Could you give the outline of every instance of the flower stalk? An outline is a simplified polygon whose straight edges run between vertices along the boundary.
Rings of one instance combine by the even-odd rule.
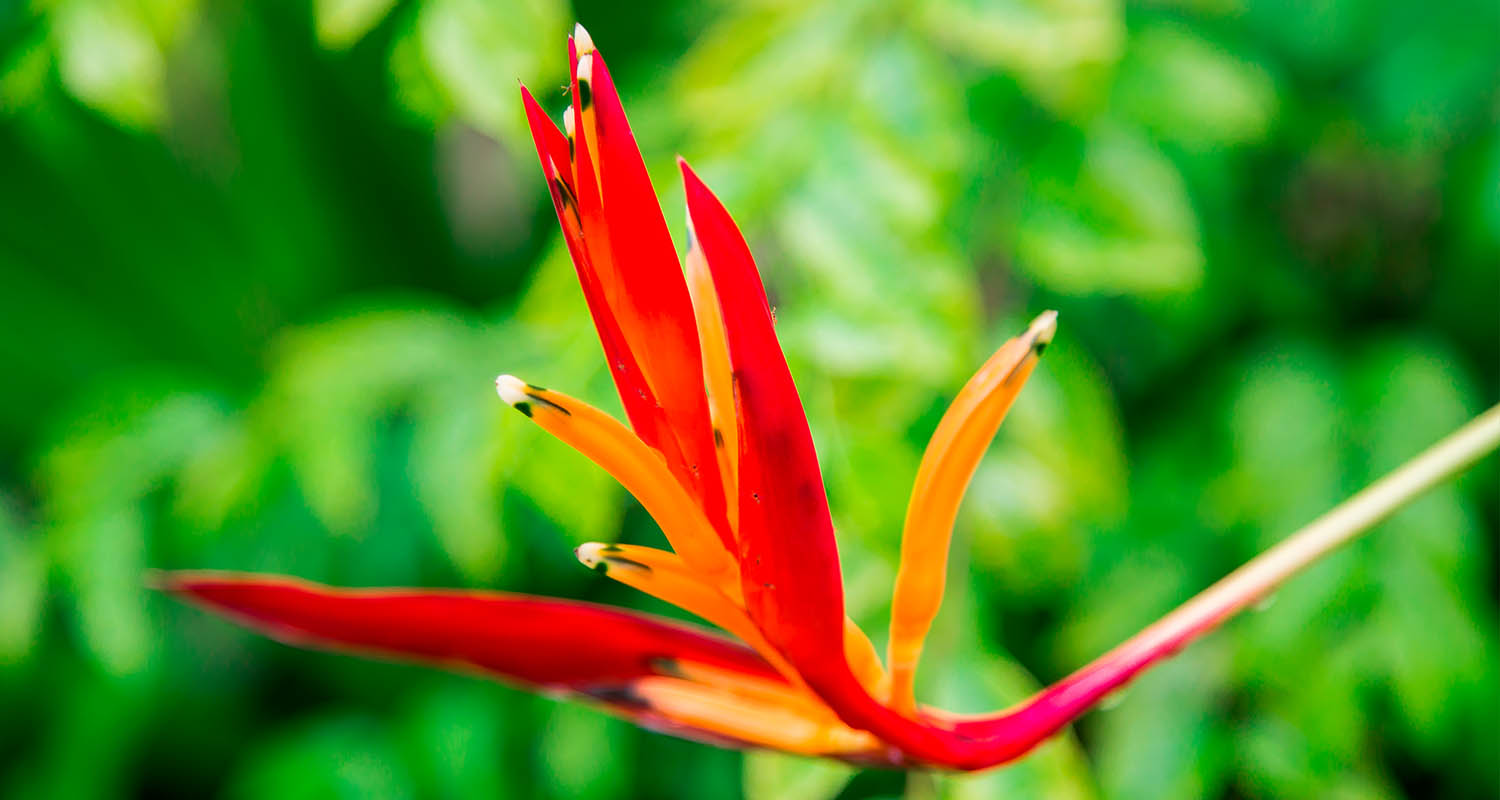
[[[1203,634],[1236,613],[1267,598],[1279,585],[1335,550],[1355,540],[1414,499],[1500,447],[1500,404],[1475,417],[1457,430],[1267,550],[1102,657],[1074,673],[1068,681],[1077,681],[1080,688],[1087,685],[1087,676],[1100,671],[1106,663],[1131,658],[1131,654],[1171,650],[1171,643]]]
[[[1282,583],[1385,520],[1412,500],[1500,447],[1500,404],[1487,410],[1428,449],[1322,515],[1110,651],[1034,697],[1013,716],[1022,717],[1033,708],[1054,719],[1058,728],[1120,687],[1150,665],[1169,656],[1239,612],[1264,600]]]

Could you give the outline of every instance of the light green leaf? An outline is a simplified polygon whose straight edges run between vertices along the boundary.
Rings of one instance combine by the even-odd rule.
[[[54,34],[58,43],[58,67],[63,83],[81,100],[124,124],[135,127],[150,127],[159,121],[165,109],[163,55],[149,27],[123,3],[115,0],[67,0],[54,11]]]
[[[29,531],[23,529],[5,504],[0,503],[0,668],[25,663],[36,645],[41,626],[47,579],[47,565],[40,547]]]
[[[326,48],[338,50],[351,47],[384,18],[395,4],[395,0],[314,0],[314,16],[318,39]]]
[[[624,765],[630,762],[631,734],[628,724],[592,709],[573,703],[552,702],[536,749],[545,796],[578,800],[600,800],[612,797],[624,797],[624,780],[628,772]]]
[[[744,760],[744,790],[746,800],[830,800],[838,795],[857,773],[854,768],[826,759],[817,759],[764,751],[746,753]]]
[[[1255,142],[1266,136],[1277,111],[1277,91],[1271,79],[1262,68],[1227,51],[1224,46],[1198,36],[1183,25],[1151,25],[1132,37],[1129,55],[1122,66],[1116,101],[1121,111],[1148,126],[1155,135],[1202,149]]]

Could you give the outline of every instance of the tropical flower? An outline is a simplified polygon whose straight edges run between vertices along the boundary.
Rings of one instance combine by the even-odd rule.
[[[846,614],[835,534],[807,419],[773,328],[775,321],[748,246],[723,205],[683,161],[688,220],[685,264],[678,257],[606,64],[581,26],[570,41],[572,103],[559,130],[524,86],[522,97],[548,188],[630,426],[574,398],[502,374],[495,385],[501,399],[613,475],[654,517],[673,549],[594,543],[576,550],[583,564],[713,623],[727,635],[628,611],[574,601],[492,592],[330,588],[286,577],[204,572],[172,572],[159,579],[164,589],[286,642],[480,672],[535,689],[580,698],[651,729],[726,746],[767,748],[875,765],[978,770],[1020,757],[1148,666],[1261,597],[1286,576],[1389,512],[1390,503],[1335,509],[1313,539],[1294,537],[1110,653],[1013,709],[967,717],[919,705],[912,694],[916,665],[942,597],[951,530],[963,494],[985,450],[1055,331],[1056,314],[1048,311],[996,352],[964,387],[941,420],[920,464],[905,523],[884,662],[866,634]],[[1383,494],[1408,497],[1434,479],[1425,474]],[[1499,420],[1492,411],[1487,435],[1494,438]]]

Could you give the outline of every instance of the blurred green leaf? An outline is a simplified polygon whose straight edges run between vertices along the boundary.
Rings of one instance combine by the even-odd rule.
[[[924,22],[929,33],[958,51],[986,64],[1011,69],[1040,102],[1063,113],[1085,113],[1099,101],[1100,88],[1124,48],[1125,34],[1119,6],[1099,0],[1065,3],[1030,2],[1026,0],[945,0],[924,6]]]
[[[320,43],[331,49],[342,49],[352,46],[387,15],[395,4],[395,0],[315,0],[314,5],[317,33]]]
[[[228,796],[237,800],[337,798],[401,798],[413,796],[409,775],[396,757],[386,732],[375,720],[355,717],[328,717],[299,728],[284,731],[252,748],[240,772],[230,785]]]
[[[423,797],[450,798],[502,797],[512,794],[506,788],[512,784],[503,759],[503,749],[510,727],[497,705],[489,701],[491,694],[485,687],[466,682],[458,684],[446,684],[414,697],[406,717],[403,751]]]
[[[54,34],[59,48],[58,70],[65,85],[83,101],[129,125],[148,126],[157,123],[165,110],[163,57],[158,43],[146,21],[138,15],[141,6],[113,0],[66,0],[56,9]]]
[[[1132,38],[1132,48],[1121,69],[1116,98],[1122,112],[1148,126],[1156,137],[1202,149],[1257,142],[1267,135],[1276,111],[1277,93],[1270,77],[1262,68],[1179,25],[1151,25]]]
[[[840,795],[857,772],[854,768],[830,761],[769,752],[751,752],[744,759],[744,794],[746,800],[830,800]]]
[[[434,86],[442,88],[453,108],[472,124],[521,148],[529,147],[523,115],[515,87],[516,80],[540,84],[563,74],[565,63],[554,57],[567,32],[567,11],[555,0],[506,0],[502,2],[481,2],[477,0],[432,0],[421,5],[409,34],[424,68],[420,73],[410,59],[395,75],[408,81],[408,97],[429,97]],[[543,100],[551,97],[543,90]]]
[[[624,796],[626,765],[630,762],[628,724],[591,709],[569,703],[550,703],[546,716],[546,722],[537,745],[537,754],[545,796],[583,800]]]
[[[1148,296],[1192,291],[1203,279],[1204,256],[1200,248],[1197,221],[1180,173],[1159,149],[1137,131],[1103,119],[1089,130],[1078,150],[1056,149],[1053,157],[1043,162],[1039,188],[1028,201],[1019,221],[1016,242],[1018,264],[1042,284],[1062,293],[1134,293]]]
[[[4,503],[0,503],[0,669],[23,663],[31,656],[41,626],[47,580],[46,562],[35,538],[23,527]]]

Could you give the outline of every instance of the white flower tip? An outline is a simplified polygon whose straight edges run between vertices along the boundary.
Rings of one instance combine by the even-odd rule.
[[[1032,347],[1039,353],[1051,343],[1056,331],[1057,312],[1053,310],[1048,310],[1039,315],[1031,324],[1028,331],[1032,338]]]
[[[589,84],[592,80],[592,63],[593,59],[591,53],[580,53],[577,64],[576,71],[576,78],[580,84]],[[587,111],[591,104],[585,99],[580,101],[584,109]]]
[[[604,545],[598,542],[590,542],[578,546],[574,551],[576,557],[582,564],[591,569],[596,567],[603,559],[602,549]]]
[[[576,23],[573,32],[573,37],[579,57],[594,51],[595,47],[591,37],[584,27],[580,23]]]
[[[497,393],[500,398],[509,405],[514,406],[527,401],[526,389],[526,383],[512,375],[502,374],[496,378],[495,383]]]
[[[562,117],[564,129],[566,134],[569,139],[573,139],[575,135],[576,124],[575,119],[575,114],[573,106],[569,105],[564,111]]]

